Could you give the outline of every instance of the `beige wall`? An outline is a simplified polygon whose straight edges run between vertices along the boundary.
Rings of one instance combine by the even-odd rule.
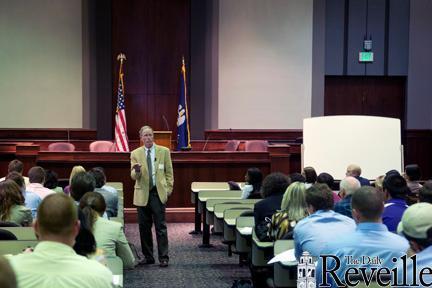
[[[0,67],[0,128],[83,128],[82,89],[82,24],[81,0],[0,0],[0,58],[2,62]]]
[[[218,128],[259,129],[279,129],[302,128],[302,119],[311,116],[312,47],[313,13],[313,0],[265,0],[220,0],[219,21],[219,51],[218,120]]]

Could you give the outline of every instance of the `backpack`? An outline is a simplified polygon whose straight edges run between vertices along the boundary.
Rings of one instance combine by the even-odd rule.
[[[298,222],[289,220],[288,212],[286,211],[279,211],[275,213],[272,216],[271,222],[269,223],[269,227],[268,232],[269,236],[273,241],[281,239],[287,239],[287,234],[292,232],[297,223]],[[292,238],[293,237],[288,237],[288,238]]]

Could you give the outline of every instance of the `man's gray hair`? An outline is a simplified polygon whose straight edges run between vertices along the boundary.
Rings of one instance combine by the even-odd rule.
[[[142,127],[141,127],[139,131],[139,135],[141,139],[142,137],[142,136],[144,132],[144,131],[150,129],[153,133],[153,128],[147,125],[146,125]]]
[[[359,181],[355,178],[351,176],[346,176],[340,183],[340,191],[344,190],[346,194],[347,195],[351,195],[357,190],[361,187],[361,185]]]

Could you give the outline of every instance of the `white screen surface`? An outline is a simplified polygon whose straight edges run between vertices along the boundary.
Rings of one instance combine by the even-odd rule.
[[[303,157],[302,159],[303,167],[310,166],[314,167],[318,174],[322,172],[326,172],[332,175],[336,179],[344,179],[347,165],[354,164],[359,165],[362,169],[362,177],[370,179],[374,179],[392,169],[401,170],[403,166],[402,159],[400,125],[400,120],[391,118],[364,116],[329,116],[304,119],[303,124]]]

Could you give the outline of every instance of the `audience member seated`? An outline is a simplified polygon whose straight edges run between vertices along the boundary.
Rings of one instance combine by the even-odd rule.
[[[32,217],[31,210],[24,206],[24,198],[22,194],[19,186],[12,180],[8,179],[0,183],[0,221],[8,222],[12,222],[22,226],[28,226],[32,224]]]
[[[38,166],[35,166],[30,169],[28,174],[30,183],[27,187],[26,185],[26,190],[34,193],[38,195],[42,200],[47,196],[53,193],[55,193],[54,191],[43,186],[45,182],[46,174],[45,176],[45,171],[42,167]]]
[[[45,170],[45,174],[46,176],[44,184],[44,188],[45,187],[54,191],[58,193],[64,193],[63,188],[59,186],[58,185],[58,177],[57,173],[51,170]]]
[[[289,177],[292,183],[293,182],[298,182],[305,183],[306,181],[305,177],[300,173],[296,172],[289,174]]]
[[[106,184],[107,180],[104,168],[100,167],[95,167],[91,170],[99,170],[103,173],[104,177],[105,177],[104,182],[105,183],[101,188],[110,192],[116,196],[117,197],[118,197],[118,193],[117,189],[113,187]]]
[[[68,195],[70,195],[70,188],[73,177],[77,174],[82,172],[86,172],[85,168],[82,166],[77,165],[72,168],[69,178],[69,185],[67,185],[64,189],[64,193]]]
[[[96,241],[90,226],[89,219],[85,215],[81,209],[77,206],[78,216],[78,220],[80,221],[80,225],[78,234],[75,239],[75,242],[73,246],[74,251],[79,255],[89,258],[91,258],[97,254],[97,248]]]
[[[10,258],[10,262],[16,274],[18,282],[18,286],[22,288],[35,287],[41,288],[56,287],[72,287],[89,288],[101,287],[111,288],[112,274],[106,267],[99,263],[76,254],[72,248],[79,230],[79,225],[76,206],[71,198],[59,193],[55,193],[46,197],[39,207],[38,214],[38,218],[35,223],[34,228],[36,233],[39,237],[39,242],[32,253],[19,254]]]
[[[385,197],[385,207],[383,215],[383,222],[391,232],[396,232],[397,226],[401,219],[404,212],[408,207],[406,200],[405,200],[409,190],[407,186],[404,178],[399,174],[393,173],[389,173],[385,178],[383,184],[384,191]]]
[[[314,168],[309,166],[303,168],[302,174],[305,178],[306,188],[308,188],[315,184],[317,179],[317,174]]]
[[[406,273],[408,286],[411,287],[421,287],[428,286],[421,283],[418,275],[422,274],[423,281],[428,284],[432,283],[432,276],[430,272],[432,265],[432,205],[428,203],[418,203],[409,207],[404,213],[401,222],[398,227],[398,231],[404,235],[409,242],[411,250],[416,254],[415,268],[413,265],[413,261],[407,261],[407,269],[401,264],[398,270],[398,279],[403,279],[402,272]],[[413,283],[413,275],[415,274],[417,278],[416,285],[409,286]],[[421,273],[422,270],[427,273]],[[417,270],[417,273],[412,272]]]
[[[360,176],[362,172],[361,167],[355,164],[352,164],[347,167],[346,176],[350,176],[355,178],[360,181],[361,186],[370,186],[370,181],[367,179]]]
[[[264,199],[258,202],[254,206],[254,215],[256,231],[257,235],[259,239],[263,239],[266,234],[267,230],[267,225],[271,220],[272,215],[277,211],[281,209],[281,204],[283,196],[289,184],[289,178],[285,175],[281,173],[277,172],[268,175],[264,180],[262,184],[261,192]]]
[[[263,176],[260,170],[260,169],[253,167],[255,168],[249,168],[245,176],[245,185],[242,189],[242,193],[241,198],[244,199],[258,199],[262,198],[260,191],[262,183],[262,180]]]
[[[108,220],[101,217],[104,214],[106,206],[104,198],[102,195],[96,192],[88,192],[80,199],[80,207],[88,219],[89,219],[90,227],[95,237],[97,245],[97,248],[102,249],[105,256],[118,256],[122,259],[124,267],[129,269],[135,267],[135,260],[123,230],[122,224],[120,223]]]
[[[71,181],[70,190],[71,195],[74,200],[78,204],[84,194],[88,192],[93,192],[96,186],[96,182],[94,176],[86,172],[78,172],[78,173],[74,175]]]
[[[325,244],[331,241],[335,240],[339,237],[348,233],[352,233],[355,229],[355,222],[350,218],[333,211],[333,194],[330,188],[325,184],[317,183],[306,190],[306,202],[308,211],[310,215],[299,222],[294,229],[295,255],[298,260],[304,251],[309,252],[311,256],[318,257]]]
[[[349,176],[343,179],[340,183],[340,190],[339,194],[342,199],[341,201],[335,204],[334,211],[343,215],[353,218],[352,213],[351,200],[353,193],[361,187],[360,183],[356,178]]]
[[[419,202],[424,202],[431,203],[432,205],[432,180],[428,180],[430,181],[425,182],[422,188],[419,189]]]
[[[115,217],[117,216],[118,204],[118,196],[116,196],[110,192],[102,188],[105,184],[106,177],[105,176],[101,170],[97,169],[93,169],[88,172],[88,173],[94,177],[95,181],[95,187],[94,192],[100,193],[103,197],[105,199],[106,207],[106,212],[108,216],[109,217]]]
[[[20,188],[20,189],[22,196],[23,194],[25,207],[26,207],[31,210],[31,212],[33,219],[37,218],[37,209],[40,204],[42,200],[38,195],[32,192],[26,190],[26,186],[25,185],[23,176],[16,172],[12,172],[7,175],[6,179],[9,179],[14,181]]]
[[[371,274],[370,268],[374,267],[391,269],[396,265],[392,260],[393,257],[399,258],[405,254],[409,247],[408,242],[402,237],[388,231],[387,227],[382,223],[381,218],[384,208],[382,194],[374,188],[369,186],[364,186],[352,193],[352,215],[357,224],[356,232],[345,235],[340,235],[338,239],[328,243],[321,253],[321,255],[333,255],[339,258],[341,265],[339,269],[334,272],[337,277],[333,277],[333,273],[328,272],[324,278],[320,278],[325,266],[327,271],[332,270],[335,266],[335,259],[329,257],[325,262],[320,256],[316,271],[317,279],[317,287],[331,285],[331,287],[341,286],[345,279],[345,275],[347,270],[352,267],[356,268],[365,267],[370,276]],[[362,257],[370,257],[368,259],[379,259],[381,263],[352,263],[348,263],[347,256],[353,257],[350,259],[366,259]]]
[[[405,165],[405,172],[403,176],[406,180],[408,188],[409,188],[411,193],[418,194],[419,189],[423,186],[418,182],[421,178],[421,174],[420,167],[416,164]]]
[[[286,191],[283,196],[281,204],[281,210],[272,215],[272,226],[276,228],[278,235],[273,236],[274,240],[283,239],[293,239],[293,232],[294,228],[299,221],[308,216],[307,208],[305,198],[305,190],[306,192],[305,184],[301,182],[292,182],[288,187]]]
[[[19,160],[15,159],[8,163],[8,174],[12,172],[16,172],[20,174],[21,175],[23,174],[24,164]],[[25,183],[26,187],[30,182],[28,177],[23,176]],[[5,179],[5,177],[4,177],[0,179],[0,181],[4,181]]]
[[[327,185],[333,192],[333,196],[334,204],[335,204],[341,200],[341,199],[338,194],[338,192],[334,191],[334,180],[333,176],[327,173],[323,172],[318,175],[317,180],[316,182],[319,183],[327,184]]]
[[[15,274],[7,259],[6,259],[2,256],[0,256],[0,287],[5,288],[14,288],[18,287],[16,279]]]

